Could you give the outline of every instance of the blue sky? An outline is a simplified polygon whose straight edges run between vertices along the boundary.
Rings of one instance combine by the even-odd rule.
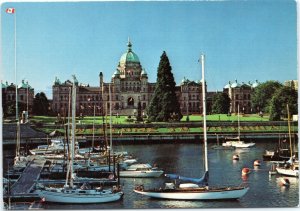
[[[1,80],[15,83],[14,64],[14,15],[6,14],[5,9],[12,6],[16,9],[17,25],[17,80],[19,84],[22,79],[28,80],[30,85],[34,87],[36,93],[41,91],[45,92],[48,98],[52,98],[52,91],[51,87],[56,76],[62,81],[70,79],[72,74],[76,75],[79,82],[95,86],[99,84],[98,75],[101,70],[104,74],[105,82],[109,81],[117,66],[120,58],[127,48],[127,40],[129,36],[133,45],[133,50],[139,57],[142,65],[148,73],[150,82],[155,82],[157,69],[162,52],[166,50],[177,85],[185,77],[191,80],[201,80],[201,67],[198,61],[201,51],[206,55],[206,78],[209,91],[221,90],[228,82],[236,79],[240,82],[275,80],[282,82],[286,80],[297,79],[297,47],[296,24],[296,2],[291,0],[252,0],[250,1],[209,1],[159,2],[155,1],[141,2],[57,2],[5,3],[1,5],[2,67]]]

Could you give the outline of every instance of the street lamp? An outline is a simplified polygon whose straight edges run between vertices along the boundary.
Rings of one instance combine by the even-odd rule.
[[[26,114],[26,118],[25,122],[28,122],[29,108],[28,109],[29,105],[29,92],[28,88],[29,90],[28,79],[26,82],[27,94],[26,92],[27,98],[27,105],[26,112],[27,110]]]

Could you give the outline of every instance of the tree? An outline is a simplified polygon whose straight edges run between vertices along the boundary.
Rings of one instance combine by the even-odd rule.
[[[297,91],[292,87],[294,86],[283,86],[275,92],[270,103],[270,120],[275,121],[276,121],[280,120],[282,116],[287,117],[287,111],[286,107],[287,103],[289,105],[289,109],[290,115],[297,114],[298,114],[298,109],[297,111],[298,106],[297,102],[298,96]]]
[[[257,113],[261,111],[264,112],[268,112],[270,109],[270,102],[273,96],[276,91],[277,90],[283,86],[282,84],[276,81],[274,81],[270,80],[272,81],[267,81],[258,85],[254,90],[254,91],[251,96],[251,99],[252,109],[257,112]]]
[[[36,94],[33,103],[33,113],[36,115],[48,115],[50,112],[50,107],[49,102],[44,92],[41,92]]]
[[[175,88],[176,84],[173,77],[172,70],[169,60],[165,51],[164,51],[160,59],[160,62],[158,67],[157,76],[157,81],[154,93],[149,105],[147,109],[148,116],[150,121],[169,121],[171,120],[178,121],[183,117],[180,110],[180,106],[175,92]]]
[[[16,116],[16,101],[11,101],[6,103],[4,108],[3,109],[4,117],[15,116]],[[26,104],[21,102],[18,102],[18,115],[20,118],[22,111],[26,111]],[[5,107],[5,111],[4,109]]]
[[[217,93],[213,98],[212,113],[221,114],[228,114],[230,107],[230,99],[227,93]]]
[[[139,121],[143,121],[142,114],[142,108],[140,100],[138,103],[137,113],[136,120]]]

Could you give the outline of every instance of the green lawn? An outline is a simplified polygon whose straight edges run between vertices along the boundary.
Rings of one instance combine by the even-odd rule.
[[[207,115],[207,121],[238,121],[238,115],[233,114],[230,116],[229,116],[226,114],[214,114],[212,115]],[[269,121],[269,116],[265,116],[261,117],[259,115],[255,114],[248,114],[244,115],[239,115],[240,121]],[[189,118],[190,121],[202,121],[203,119],[204,118],[200,115],[190,115]],[[182,122],[186,121],[186,116],[185,116],[181,119],[181,123]]]
[[[234,122],[238,120],[238,116],[236,115],[227,116],[226,114],[216,114],[212,115],[207,115],[207,121],[234,121]],[[81,120],[78,116],[77,121],[80,124],[93,124],[94,120],[96,124],[102,124],[103,122],[103,117],[101,116],[97,116],[95,117],[91,116],[87,116],[82,119]],[[29,119],[34,122],[38,122],[50,124],[55,124],[56,120],[57,122],[57,117],[35,116],[34,116]],[[246,114],[248,115],[240,115],[240,121],[268,121],[268,116],[261,117],[255,114],[250,114],[252,115]],[[134,123],[134,117],[130,118],[132,119],[131,121],[127,121],[127,116],[123,116],[115,117],[117,116],[112,116],[112,123],[115,124],[127,124]],[[203,117],[200,115],[190,115],[189,117],[189,121],[192,122],[203,121]],[[105,117],[104,118],[109,125],[110,120],[109,116]],[[184,116],[181,120],[181,122],[186,122],[186,116]]]

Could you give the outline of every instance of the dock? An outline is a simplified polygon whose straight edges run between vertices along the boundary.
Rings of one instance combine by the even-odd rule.
[[[40,176],[40,174],[43,168],[46,161],[47,160],[33,159],[26,167],[23,172],[19,178],[12,186],[10,190],[10,195],[11,197],[18,196],[31,195],[30,191],[31,192],[35,184],[36,180],[38,180]]]

